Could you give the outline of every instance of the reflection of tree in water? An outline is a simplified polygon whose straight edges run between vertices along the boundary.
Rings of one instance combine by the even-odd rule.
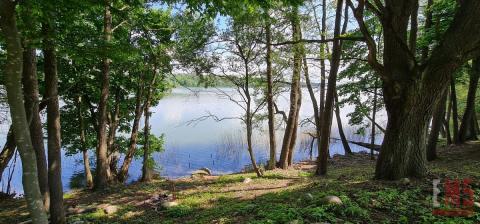
[[[239,166],[243,152],[246,151],[246,140],[244,136],[243,132],[239,131],[238,132],[224,133],[220,138],[215,148],[216,153],[215,154],[215,160],[220,161],[230,161],[235,166]]]

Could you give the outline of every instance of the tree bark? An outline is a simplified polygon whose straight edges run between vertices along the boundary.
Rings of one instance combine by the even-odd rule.
[[[459,142],[462,143],[466,142],[468,140],[477,140],[477,134],[475,128],[475,122],[474,118],[475,112],[475,101],[478,83],[480,76],[480,58],[473,59],[472,68],[470,74],[469,87],[468,91],[465,111],[462,120],[459,130],[458,137]]]
[[[334,101],[336,90],[336,83],[340,60],[341,50],[342,45],[340,39],[335,39],[333,42],[332,54],[332,58],[330,62],[331,66],[329,75],[328,80],[328,85],[326,95],[324,115],[322,118],[321,123],[322,127],[320,137],[320,153],[317,162],[317,166],[316,175],[326,175],[327,171],[327,165],[329,142],[331,131],[332,118],[333,114]],[[337,2],[335,20],[334,34],[334,38],[338,38],[341,33],[341,26],[342,12],[343,0],[338,0]]]
[[[431,128],[427,144],[427,159],[428,161],[432,161],[436,159],[437,157],[437,143],[440,129],[443,124],[447,97],[445,96],[448,94],[444,94],[443,98],[440,104],[439,103],[435,109],[434,109]]]
[[[267,95],[266,93],[267,101],[268,120],[269,136],[269,144],[270,154],[269,158],[268,169],[276,169],[276,143],[275,128],[275,124],[273,92],[273,76],[271,56],[272,51],[271,42],[272,37],[271,34],[271,23],[269,14],[267,9],[265,9],[265,19],[266,23],[265,27],[266,49],[266,65],[267,87]]]
[[[300,92],[300,78],[303,50],[300,43],[296,43],[294,46],[294,62],[290,96],[290,107],[289,114],[282,144],[282,149],[280,157],[278,166],[283,169],[288,168],[289,155],[292,142],[296,142],[293,138],[294,132],[296,130],[295,126],[297,126],[296,119],[298,109],[297,109]],[[292,38],[295,42],[301,39],[300,28],[300,22],[298,12],[298,7],[294,7],[292,15],[292,30],[293,28]]]
[[[88,149],[86,143],[85,129],[85,125],[82,106],[83,103],[82,96],[78,96],[77,102],[78,110],[79,123],[80,127],[79,126],[80,132],[80,136],[81,152],[82,150],[84,168],[85,176],[86,186],[88,189],[92,189],[94,185],[93,180],[93,176],[91,171],[89,157],[88,153]]]
[[[32,221],[37,224],[47,224],[48,220],[43,204],[43,198],[39,189],[37,168],[35,155],[31,140],[27,118],[23,100],[24,98],[21,86],[23,59],[22,55],[23,51],[20,41],[20,35],[17,29],[16,17],[15,10],[16,2],[5,0],[0,0],[0,26],[6,44],[5,48],[7,53],[7,63],[5,64],[4,71],[5,86],[7,91],[7,95],[16,143],[21,157],[23,174],[22,179],[25,197]]]
[[[140,75],[138,82],[139,82],[138,91],[137,89],[136,98],[135,113],[130,137],[128,149],[126,154],[122,165],[118,174],[118,180],[121,182],[125,182],[127,178],[128,174],[129,167],[134,155],[137,148],[137,144],[139,124],[141,118],[143,113],[143,106],[142,106],[144,87],[144,76]]]
[[[9,131],[7,135],[6,142],[0,154],[0,181],[3,176],[3,173],[5,169],[8,165],[9,161],[12,159],[15,152],[16,146],[15,140],[13,132],[13,126],[11,125],[9,129]]]
[[[50,196],[50,217],[51,223],[58,224],[66,223],[63,202],[63,191],[61,167],[61,138],[60,115],[59,106],[58,85],[57,62],[56,60],[55,45],[53,41],[54,33],[53,29],[49,23],[42,24],[43,42],[44,63],[45,81],[45,96],[47,100],[47,129],[48,137],[47,141],[48,149],[48,181]]]
[[[451,92],[451,101],[452,111],[452,115],[453,131],[452,129],[453,135],[453,141],[455,144],[459,143],[458,133],[459,129],[458,124],[458,112],[456,91],[455,82],[456,82],[454,77],[452,76],[450,84]]]
[[[47,161],[45,152],[43,136],[43,128],[39,113],[39,93],[36,64],[36,50],[28,46],[28,43],[25,43],[26,48],[24,49],[23,56],[23,76],[22,81],[24,89],[25,98],[24,102],[27,118],[30,124],[31,141],[35,151],[37,162],[37,167],[40,190],[43,196],[45,209],[49,209],[50,202],[49,189],[47,165]]]
[[[340,114],[340,110],[338,98],[338,94],[336,92],[335,94],[335,113],[338,129],[341,141],[346,155],[352,155],[353,153],[347,140],[344,132]]]
[[[103,63],[101,77],[101,94],[98,109],[98,126],[97,139],[98,143],[96,152],[97,156],[95,182],[95,189],[103,189],[107,187],[110,174],[109,173],[109,168],[107,150],[107,135],[106,131],[107,119],[107,112],[109,92],[109,83],[110,63],[110,59],[106,56],[102,59]],[[104,0],[104,40],[107,44],[111,41],[112,33],[112,16],[110,10],[111,4],[110,0]]]

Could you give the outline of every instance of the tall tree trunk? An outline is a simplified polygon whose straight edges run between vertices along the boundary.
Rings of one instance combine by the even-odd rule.
[[[295,114],[294,129],[293,129],[290,143],[288,151],[288,166],[292,166],[293,165],[294,151],[296,147],[297,137],[298,133],[299,113],[301,105],[301,98],[302,94],[301,93],[301,89],[299,89],[298,92],[299,98],[298,96],[296,110]]]
[[[150,164],[150,145],[149,140],[150,130],[150,126],[149,122],[150,118],[149,103],[147,103],[144,110],[145,117],[144,136],[143,157],[142,172],[142,176],[141,180],[144,182],[150,182],[152,179],[153,174],[152,171],[152,164]]]
[[[305,79],[307,87],[310,97],[312,104],[314,115],[315,128],[316,134],[316,138],[319,139],[321,127],[320,122],[320,113],[317,101],[311,82],[309,75],[307,61],[305,53],[303,55],[303,64]],[[319,152],[320,150],[320,144],[317,144],[317,148]]]
[[[480,76],[480,58],[473,59],[472,68],[470,72],[470,77],[468,93],[467,98],[465,111],[463,116],[458,135],[458,139],[461,144],[468,140],[477,140],[477,134],[475,128],[475,122],[474,118],[475,112],[475,101],[478,83]]]
[[[339,67],[341,51],[341,47],[342,45],[340,40],[336,39],[333,42],[332,54],[332,58],[330,62],[331,66],[328,81],[328,85],[326,95],[324,115],[321,121],[322,127],[320,137],[320,152],[317,163],[316,175],[325,175],[327,172],[327,165],[329,142],[331,131],[332,118],[333,114],[334,100],[336,91],[336,87],[337,75]],[[343,0],[337,0],[334,33],[334,38],[339,38],[341,30],[342,8],[343,4]]]
[[[120,158],[120,153],[119,153],[115,143],[115,139],[118,127],[118,125],[120,118],[120,103],[121,101],[120,90],[118,87],[115,92],[115,103],[113,115],[110,116],[109,123],[109,128],[107,146],[108,162],[110,171],[109,171],[112,177],[112,179],[118,177],[117,169],[118,162]]]
[[[98,109],[98,128],[97,139],[98,143],[96,152],[97,156],[96,166],[95,185],[95,189],[102,189],[107,187],[110,174],[109,173],[109,168],[107,150],[107,135],[106,131],[107,119],[107,111],[109,92],[109,83],[110,63],[110,59],[106,56],[102,59],[103,63],[101,77],[101,94]],[[110,10],[111,4],[110,0],[104,0],[104,41],[108,43],[111,41],[112,33],[112,16]]]
[[[125,182],[127,178],[128,174],[129,167],[134,155],[137,148],[137,144],[139,124],[141,118],[143,113],[143,109],[142,105],[144,88],[144,77],[142,74],[138,80],[139,84],[138,89],[136,94],[136,98],[135,113],[130,137],[128,149],[126,154],[122,165],[118,174],[118,180],[121,182]]]
[[[60,115],[59,107],[58,84],[57,63],[56,59],[55,46],[53,41],[54,35],[54,30],[49,23],[42,24],[43,42],[44,63],[45,81],[45,94],[47,101],[47,129],[48,137],[47,141],[48,149],[48,181],[51,201],[50,204],[50,219],[52,223],[57,224],[66,223],[63,202],[63,191],[61,167],[61,138]]]
[[[294,46],[294,62],[292,79],[291,83],[290,102],[290,107],[289,114],[282,144],[282,149],[279,161],[279,167],[283,169],[288,168],[289,150],[292,144],[294,132],[297,125],[296,121],[298,101],[300,93],[300,78],[303,50],[300,43],[296,43]],[[300,22],[298,12],[298,7],[294,7],[292,15],[292,27],[293,31],[292,35],[295,42],[301,39],[300,28]]]
[[[0,27],[6,44],[5,49],[7,53],[7,62],[3,70],[4,74],[5,86],[7,91],[7,95],[14,132],[15,140],[21,157],[23,174],[22,179],[25,197],[30,214],[33,223],[40,224],[48,224],[48,219],[43,204],[43,198],[39,188],[36,158],[31,140],[27,118],[23,100],[24,99],[21,82],[22,75],[23,57],[22,58],[23,50],[20,41],[20,35],[17,29],[16,17],[15,10],[16,2],[8,0],[0,0]]]
[[[78,113],[80,129],[80,141],[83,158],[85,176],[86,186],[88,189],[92,189],[94,184],[93,181],[93,177],[91,171],[89,158],[87,144],[86,146],[85,125],[82,107],[83,102],[82,97],[83,96],[78,96],[77,103],[78,109]]]
[[[444,120],[443,121],[445,129],[447,142],[447,145],[451,145],[452,143],[452,139],[450,129],[450,122],[451,112],[452,106],[450,93],[450,89],[447,89],[447,93],[446,93],[448,100],[447,98],[446,104],[447,102],[447,107],[446,116]]]
[[[435,109],[434,108],[432,122],[430,133],[428,137],[427,148],[427,159],[428,161],[432,161],[436,159],[437,157],[437,143],[440,129],[443,124],[447,97],[445,93],[440,104],[439,103]]]
[[[9,129],[9,131],[7,135],[6,141],[2,150],[0,153],[0,181],[3,176],[3,173],[8,164],[13,157],[16,147],[15,139],[13,131],[13,126],[11,125]]]
[[[321,123],[322,119],[322,118],[324,114],[325,100],[326,86],[326,66],[325,61],[327,57],[326,49],[327,45],[326,43],[321,43],[323,44],[320,44],[320,78],[320,89],[319,110],[319,119]],[[324,41],[326,40],[327,29],[326,22],[326,17],[327,11],[326,7],[327,3],[326,0],[322,0],[322,9],[321,30],[321,40]],[[319,141],[320,139],[318,135],[317,144],[318,145],[319,145]],[[318,152],[320,156],[320,148]]]
[[[23,77],[22,81],[24,89],[25,98],[24,102],[28,121],[30,122],[30,131],[32,144],[34,148],[37,160],[37,167],[40,190],[43,196],[45,209],[48,210],[50,203],[49,188],[47,166],[47,162],[44,145],[42,124],[39,112],[39,93],[36,64],[36,54],[35,49],[31,48],[28,43],[25,43],[26,48],[24,49],[23,56]]]
[[[335,95],[335,113],[338,129],[341,141],[346,155],[350,155],[353,154],[353,153],[350,147],[344,132],[340,114],[340,110],[338,98],[338,94],[336,92]]]
[[[157,72],[157,67],[154,63],[153,71],[153,75],[152,80],[147,90],[147,95],[145,100],[144,109],[145,124],[144,125],[144,147],[143,145],[144,152],[143,156],[142,177],[142,182],[148,182],[152,180],[153,172],[152,164],[150,164],[150,154],[151,156],[149,139],[150,133],[150,122],[149,124],[151,114],[150,109],[151,99],[152,95],[152,91],[154,91],[154,87],[156,82]]]
[[[371,145],[370,156],[373,161],[374,159],[374,151],[373,149],[375,145],[375,137],[376,133],[375,128],[375,123],[377,108],[377,79],[375,79],[374,97],[373,101],[372,116],[372,120],[371,139]],[[413,20],[413,15],[412,18]]]
[[[455,78],[452,76],[450,84],[451,92],[451,103],[452,109],[453,131],[452,129],[453,135],[453,141],[455,144],[459,143],[458,132],[459,131],[458,124],[458,117],[457,100],[455,84]]]
[[[272,58],[271,53],[272,55],[271,38],[272,40],[271,31],[271,23],[269,14],[268,9],[265,9],[265,16],[264,16],[266,23],[265,27],[266,49],[266,61],[267,91],[267,95],[266,93],[267,101],[268,118],[269,136],[269,144],[270,154],[269,158],[268,169],[275,169],[276,165],[276,144],[275,127],[275,123],[273,95],[273,79],[272,62]]]

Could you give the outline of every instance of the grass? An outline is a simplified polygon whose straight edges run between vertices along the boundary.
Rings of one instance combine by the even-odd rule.
[[[374,171],[374,161],[369,160],[369,155],[357,155],[346,157],[335,157],[330,161],[328,177],[317,177],[313,175],[314,164],[306,162],[295,165],[293,169],[267,171],[265,177],[257,178],[252,173],[227,175],[202,179],[194,179],[186,178],[173,181],[157,180],[151,183],[138,183],[128,186],[116,186],[103,192],[75,191],[69,193],[65,198],[68,206],[99,206],[103,204],[117,205],[119,209],[114,215],[106,215],[101,208],[91,212],[67,217],[70,223],[81,221],[85,223],[247,223],[257,224],[278,223],[314,223],[318,222],[341,223],[480,223],[480,210],[472,217],[449,218],[432,215],[432,180],[438,178],[470,178],[474,180],[473,189],[480,193],[479,177],[480,157],[480,141],[464,145],[453,147],[441,147],[438,160],[429,164],[430,172],[426,178],[412,180],[408,185],[397,181],[379,181],[371,179]],[[14,223],[29,219],[23,200],[8,199],[0,203],[0,223]],[[167,209],[158,209],[143,202],[156,194],[172,193],[172,182],[175,186],[178,206]],[[322,198],[328,195],[334,195],[341,198],[343,205],[325,205]],[[252,183],[244,184],[243,180],[252,177]],[[477,192],[476,201],[480,201]]]

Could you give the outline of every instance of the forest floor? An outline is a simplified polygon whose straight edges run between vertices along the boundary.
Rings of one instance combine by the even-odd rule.
[[[279,170],[267,171],[264,178],[258,178],[253,174],[247,173],[205,177],[196,179],[185,178],[172,181],[158,180],[151,183],[137,183],[127,186],[118,185],[102,192],[93,192],[86,190],[75,190],[65,195],[67,211],[71,212],[84,210],[82,214],[68,215],[68,223],[247,223],[423,223],[480,223],[480,211],[478,207],[474,208],[476,213],[469,217],[446,217],[432,215],[432,180],[437,179],[473,179],[471,186],[475,192],[475,201],[480,202],[480,141],[458,146],[443,146],[439,148],[439,159],[429,164],[429,174],[426,178],[396,181],[382,181],[372,180],[374,169],[374,161],[370,160],[369,155],[360,153],[350,156],[336,156],[330,161],[328,174],[325,178],[313,176],[315,165],[311,162],[302,162],[287,170]],[[28,220],[28,215],[24,201],[17,199],[2,199],[0,205],[0,223],[15,223]],[[172,194],[174,184],[178,205],[163,209],[151,203],[154,195]],[[343,201],[342,205],[325,204],[323,198],[329,195],[337,196]],[[251,178],[251,182],[245,183],[245,178]],[[440,202],[445,194],[440,194],[439,198]]]

